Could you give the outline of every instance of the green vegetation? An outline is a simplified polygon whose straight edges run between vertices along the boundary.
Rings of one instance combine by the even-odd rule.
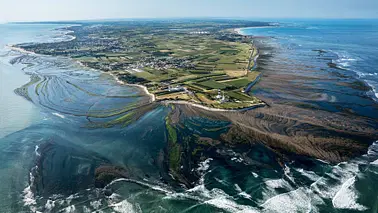
[[[168,149],[169,167],[171,171],[174,175],[177,175],[179,166],[180,165],[181,155],[181,146],[178,142],[177,140],[178,140],[176,129],[171,125],[171,122],[169,116],[167,116],[166,119],[166,125],[168,136],[168,144],[169,142]]]
[[[220,83],[216,81],[212,80],[207,80],[209,81],[205,81],[197,83],[197,85],[201,86],[206,89],[223,89],[227,88],[228,85]]]
[[[231,85],[237,88],[242,88],[248,85],[251,81],[246,78],[239,78],[241,79],[237,79],[228,81],[224,81],[221,83],[227,83],[225,84]]]
[[[241,94],[250,82],[254,81],[260,73],[250,70],[254,63],[254,59],[258,52],[250,37],[239,35],[229,29],[234,28],[256,26],[256,22],[240,21],[210,21],[206,22],[179,22],[133,23],[98,26],[93,27],[89,25],[70,27],[74,32],[76,39],[72,41],[49,44],[31,44],[21,47],[42,54],[70,56],[84,65],[92,68],[112,73],[117,76],[119,80],[132,84],[140,84],[146,86],[150,93],[154,94],[157,101],[172,100],[183,100],[207,106],[228,109],[247,107],[263,103],[255,98]]]

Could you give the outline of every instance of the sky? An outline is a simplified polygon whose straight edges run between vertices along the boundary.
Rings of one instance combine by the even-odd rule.
[[[378,18],[378,0],[0,0],[0,22],[29,21],[51,21],[74,20],[101,19],[124,18],[159,18],[182,17],[224,17],[257,18]]]

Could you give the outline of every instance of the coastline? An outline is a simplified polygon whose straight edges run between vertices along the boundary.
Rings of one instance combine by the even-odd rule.
[[[155,102],[156,99],[154,94],[150,93],[147,88],[146,86],[138,84],[129,84],[124,82],[120,80],[119,79],[115,74],[109,72],[105,72],[101,71],[102,72],[108,74],[113,77],[118,84],[123,85],[131,86],[140,88],[141,89],[142,89],[145,94],[150,97],[150,103]],[[84,66],[83,64],[82,66]]]
[[[2,139],[4,164],[17,164],[11,172],[4,171],[2,175],[4,182],[3,192],[12,192],[15,196],[2,196],[4,211],[57,211],[64,209],[71,211],[106,209],[110,211],[148,211],[161,209],[211,211],[289,211],[299,210],[358,211],[354,208],[374,209],[378,200],[378,189],[374,183],[378,176],[378,141],[367,147],[370,138],[378,134],[374,129],[370,131],[367,125],[374,122],[361,120],[345,113],[345,119],[333,112],[329,113],[313,108],[302,109],[277,102],[263,90],[268,85],[289,96],[291,91],[303,89],[305,85],[285,89],[284,81],[294,79],[284,73],[274,76],[277,66],[268,69],[274,59],[266,55],[266,46],[260,45],[258,37],[253,39],[260,52],[249,58],[258,60],[258,67],[251,66],[242,73],[252,72],[254,77],[261,75],[262,80],[248,78],[257,82],[250,94],[259,98],[265,106],[253,106],[237,109],[239,104],[222,105],[217,102],[209,102],[189,96],[175,100],[176,94],[162,97],[155,86],[144,81],[134,81],[127,79],[125,68],[110,72],[100,68],[90,68],[86,61],[79,58],[42,55],[37,49],[19,46],[36,52],[34,56],[6,49],[3,61],[16,57],[14,67],[18,69],[28,63],[39,63],[43,65],[17,72],[25,74],[25,80],[32,79],[31,73],[37,69],[37,75],[51,77],[52,81],[29,87],[31,97],[37,101],[29,103],[41,117],[30,121],[28,126],[6,138]],[[30,118],[24,112],[6,101],[23,123]],[[14,72],[2,79],[7,83],[16,83],[10,79],[21,80]],[[82,182],[77,182],[78,171],[86,168],[79,178]],[[60,168],[53,167],[65,163],[70,165]],[[12,186],[13,182],[26,183],[17,185],[16,189]],[[161,203],[161,196],[168,197],[165,203]],[[4,116],[11,115],[5,107]],[[74,116],[76,110],[84,115]],[[45,103],[53,107],[46,110]],[[18,117],[10,117],[10,123]],[[248,56],[247,44],[244,53]],[[245,30],[252,33],[259,30]],[[251,189],[251,185],[260,186]],[[284,61],[277,60],[278,65]]]
[[[160,101],[157,101],[167,105],[170,104],[175,104],[188,105],[203,109],[210,111],[217,112],[239,112],[257,108],[266,106],[266,104],[264,103],[255,104],[255,105],[249,107],[237,109],[222,109],[209,107],[199,104],[193,103],[188,101],[184,101],[176,100],[178,101],[172,100],[164,100]]]
[[[149,92],[147,87],[143,85],[137,84],[132,84],[126,83],[120,80],[114,73],[102,71],[103,70],[96,70],[109,75],[113,77],[116,82],[121,85],[125,85],[140,88],[149,98],[149,103],[158,102],[168,104],[185,104],[189,105],[210,111],[225,112],[231,112],[244,111],[252,109],[259,107],[266,106],[266,103],[259,103],[248,107],[237,109],[225,109],[209,107],[204,105],[182,100],[175,101],[171,100],[158,100],[157,102],[155,95]],[[11,50],[26,54],[39,55],[35,52],[26,50],[21,47],[17,47],[16,44],[9,44],[5,46]],[[77,37],[70,35],[75,31],[69,30],[64,30],[61,35],[66,36],[71,36],[71,39],[65,41],[70,41],[75,39]],[[249,71],[253,70],[257,64],[257,60],[259,56],[259,51],[257,48],[257,55],[252,59],[250,58],[254,63],[253,67]],[[79,61],[72,58],[69,58],[74,61],[79,65],[84,67],[89,68],[83,64]],[[232,30],[242,35],[241,30],[246,28],[237,28]],[[257,82],[256,80],[245,86],[253,85]],[[62,30],[62,28],[57,28],[56,31]],[[251,55],[252,58],[253,51]]]
[[[249,27],[239,28],[235,28],[234,31],[235,32],[241,35],[246,35],[248,34],[244,34],[243,31],[243,30],[248,29],[252,29],[267,28],[273,28],[278,26],[272,25],[268,26],[263,26]]]
[[[4,47],[7,48],[13,51],[20,52],[26,54],[38,55],[37,54],[37,53],[30,51],[28,51],[20,47],[16,47],[15,45],[11,45],[9,44]]]
[[[165,104],[175,104],[188,105],[215,112],[235,112],[246,111],[248,110],[266,106],[266,103],[259,103],[249,107],[237,109],[224,109],[208,107],[203,105],[194,103],[187,101],[181,101],[165,100],[157,101],[155,95],[149,92],[146,86],[138,84],[129,84],[122,81],[114,74],[110,72],[100,71],[102,70],[96,70],[102,73],[110,75],[116,82],[117,83],[121,85],[125,85],[139,88],[148,96],[150,97],[149,103],[158,102]],[[30,51],[28,51],[20,47],[16,47],[13,45],[5,45],[11,50],[20,52],[26,54],[38,55],[37,53]],[[75,61],[78,65],[87,68],[87,67],[80,62],[71,58],[70,59]],[[254,56],[254,66],[256,65],[256,61],[259,55]]]

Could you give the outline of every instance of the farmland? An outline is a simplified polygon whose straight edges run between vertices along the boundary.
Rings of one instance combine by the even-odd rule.
[[[258,51],[254,45],[252,38],[235,33],[232,29],[240,27],[259,26],[260,23],[241,21],[230,22],[214,21],[208,23],[151,23],[147,22],[139,25],[105,25],[101,26],[87,25],[70,27],[76,39],[71,41],[52,44],[37,44],[21,46],[22,48],[42,54],[68,56],[88,67],[111,73],[120,80],[132,84],[139,84],[145,86],[151,94],[154,94],[157,101],[174,100],[187,101],[211,107],[225,109],[237,109],[262,104],[260,100],[244,92],[245,88],[259,77],[260,72],[252,70]]]

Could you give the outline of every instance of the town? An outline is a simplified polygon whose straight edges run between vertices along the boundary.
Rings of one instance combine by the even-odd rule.
[[[250,95],[249,90],[259,79],[260,73],[254,69],[258,52],[251,37],[241,35],[233,30],[237,28],[265,25],[265,23],[242,21],[234,21],[235,23],[212,21],[216,23],[200,23],[192,22],[178,24],[161,22],[151,22],[122,25],[91,24],[91,25],[74,26],[67,28],[75,39],[63,42],[38,44],[25,44],[19,45],[20,48],[40,54],[70,57],[87,67],[111,73],[119,80],[129,84],[137,84],[145,86],[149,92],[155,96],[157,101],[184,101],[203,105],[209,107],[223,109],[242,109],[262,105],[262,101]]]

